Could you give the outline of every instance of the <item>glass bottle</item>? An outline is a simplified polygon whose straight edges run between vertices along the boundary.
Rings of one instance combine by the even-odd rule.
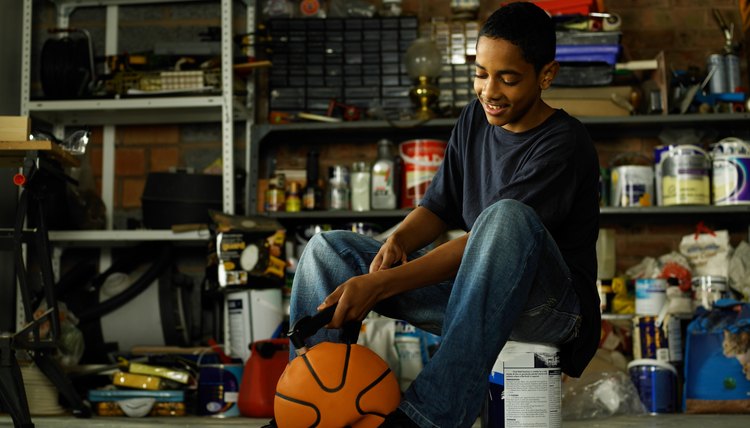
[[[366,211],[370,210],[370,165],[366,162],[361,161],[353,163],[351,177],[351,209],[354,211]]]
[[[306,211],[321,210],[323,209],[323,191],[319,184],[319,155],[317,151],[311,150],[308,154],[307,158],[306,173],[306,186],[302,193],[302,209]]]
[[[293,181],[288,184],[285,201],[286,211],[289,212],[300,212],[302,203],[301,196],[300,185],[297,181]]]

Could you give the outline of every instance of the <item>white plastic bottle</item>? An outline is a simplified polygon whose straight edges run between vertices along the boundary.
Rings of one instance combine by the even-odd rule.
[[[378,153],[377,158],[372,167],[372,172],[371,177],[372,181],[371,190],[371,205],[373,210],[383,210],[396,209],[397,203],[395,184],[395,166],[393,154],[393,143],[387,139],[383,139],[378,142]]]

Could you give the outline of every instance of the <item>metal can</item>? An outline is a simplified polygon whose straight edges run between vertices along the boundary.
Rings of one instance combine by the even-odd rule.
[[[243,367],[241,364],[215,364],[213,365],[203,365],[200,367],[198,387],[199,415],[219,417],[235,417],[240,415],[239,409],[237,404],[239,395],[239,388],[241,383]]]
[[[707,73],[711,73],[714,70],[709,82],[709,87],[710,93],[714,94],[728,92],[728,85],[726,75],[726,68],[724,56],[720,54],[711,54],[707,60]]]
[[[737,88],[742,86],[740,71],[740,60],[738,56],[733,54],[728,54],[724,57],[726,70],[727,92],[735,92]]]

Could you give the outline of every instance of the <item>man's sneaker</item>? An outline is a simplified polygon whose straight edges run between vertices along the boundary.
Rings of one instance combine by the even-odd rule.
[[[410,419],[405,413],[399,409],[397,409],[388,415],[383,422],[379,427],[382,428],[419,428],[417,424]]]

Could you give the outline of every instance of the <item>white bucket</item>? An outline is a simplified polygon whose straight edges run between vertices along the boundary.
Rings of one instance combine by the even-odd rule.
[[[711,200],[710,195],[710,176],[711,164],[708,154],[698,146],[690,145],[680,145],[671,147],[663,153],[658,167],[660,171],[661,187],[661,197],[664,206],[685,205],[709,205]]]
[[[659,278],[640,278],[636,280],[635,289],[636,293],[635,300],[635,310],[637,315],[646,315],[657,316],[661,310],[666,301],[666,295],[667,283],[665,279]]]
[[[560,428],[562,419],[561,406],[561,371],[559,363],[559,349],[554,345],[508,341],[500,353],[490,375],[490,391],[487,406],[486,422],[481,425],[487,428],[517,427],[522,428]]]
[[[750,204],[750,144],[738,138],[730,137],[721,140],[712,147],[712,179],[713,184],[712,200],[715,205],[743,205]]]
[[[654,174],[652,166],[634,165],[625,165],[612,168],[611,176],[610,190],[611,200],[611,206],[616,207],[649,206],[653,205],[654,186]]]

